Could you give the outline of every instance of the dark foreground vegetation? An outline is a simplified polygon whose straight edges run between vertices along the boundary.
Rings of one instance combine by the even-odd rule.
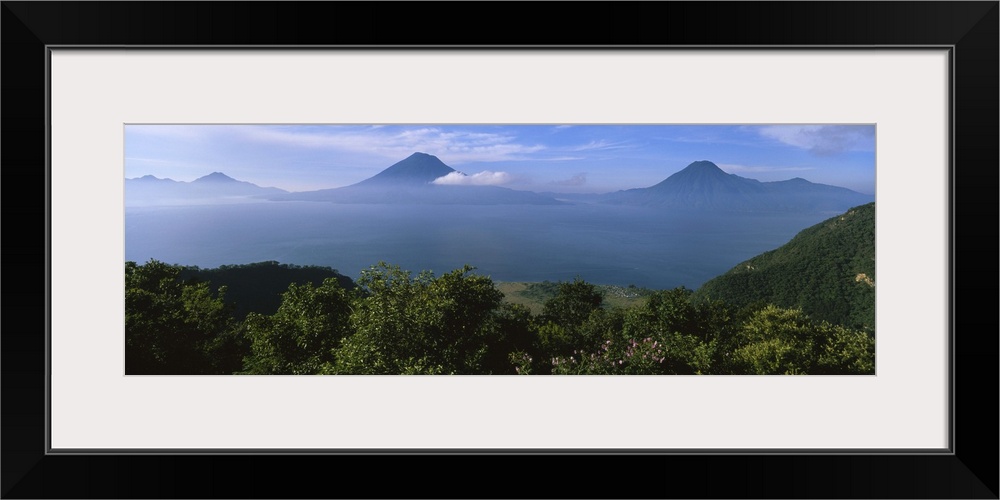
[[[506,301],[492,280],[467,267],[437,276],[425,271],[416,275],[382,262],[363,271],[355,285],[336,274],[321,281],[292,279],[273,306],[254,311],[230,301],[236,286],[244,296],[255,280],[247,281],[246,273],[291,276],[276,263],[229,267],[206,273],[153,260],[141,265],[128,261],[125,266],[125,368],[127,374],[568,374],[874,374],[874,332],[867,327],[846,326],[812,318],[797,308],[785,308],[766,303],[736,306],[712,300],[692,300],[692,292],[684,288],[647,292],[642,304],[624,307],[607,304],[601,288],[581,280],[545,285],[553,289],[540,314]],[[206,281],[225,275],[229,287]]]
[[[282,264],[275,261],[267,261],[258,263],[239,265],[224,265],[217,268],[206,269],[193,266],[186,266],[181,269],[179,277],[182,280],[205,281],[210,283],[213,288],[226,287],[226,301],[234,304],[233,312],[237,319],[243,319],[251,312],[266,314],[272,314],[277,311],[282,301],[282,293],[287,290],[291,283],[310,283],[315,286],[321,285],[326,278],[334,278],[343,287],[349,290],[356,287],[352,279],[329,267]]]

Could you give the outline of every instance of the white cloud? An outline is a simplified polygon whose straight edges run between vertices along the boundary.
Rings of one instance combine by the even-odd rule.
[[[780,125],[762,127],[759,131],[761,135],[777,140],[785,144],[804,149],[821,156],[828,156],[850,151],[874,151],[874,126],[838,125]]]
[[[606,150],[626,148],[630,146],[625,142],[610,142],[602,140],[592,141],[586,144],[574,146],[568,148],[569,151],[589,151]]]
[[[513,176],[506,172],[502,172],[484,171],[469,175],[456,171],[435,179],[432,184],[445,185],[474,185],[478,186],[493,185],[501,185],[509,183],[513,180]]]
[[[516,135],[502,131],[486,132],[432,125],[420,126],[373,125],[365,126],[252,125],[130,125],[127,129],[128,136],[140,136],[211,145],[215,147],[226,145],[239,148],[246,148],[258,145],[273,150],[328,152],[332,157],[381,158],[381,162],[370,163],[366,166],[387,165],[405,158],[416,151],[438,156],[445,164],[456,165],[472,162],[498,162],[534,159],[535,154],[548,149],[544,144],[521,142]]]

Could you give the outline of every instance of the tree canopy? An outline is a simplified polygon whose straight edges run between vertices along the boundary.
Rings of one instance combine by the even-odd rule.
[[[223,361],[214,355],[226,347],[223,338],[234,326],[230,308],[223,300],[227,289],[223,287],[213,292],[205,282],[184,282],[179,279],[180,268],[152,260],[141,266],[133,262],[125,262],[125,370],[127,374],[202,374],[213,373]]]
[[[580,279],[547,285],[551,290],[540,314],[506,301],[494,282],[468,265],[437,276],[428,270],[416,274],[383,262],[362,271],[355,286],[345,287],[340,279],[330,277],[317,284],[310,281],[288,283],[274,312],[249,312],[245,318],[236,316],[225,286],[216,287],[195,277],[182,279],[181,268],[153,260],[143,265],[126,262],[125,318],[126,374],[285,374],[296,375],[481,374],[652,375],[687,374],[873,374],[875,367],[873,332],[814,318],[799,308],[783,307],[765,302],[736,306],[724,302],[699,299],[686,287],[648,292],[641,303],[626,306],[606,304],[600,287]]]

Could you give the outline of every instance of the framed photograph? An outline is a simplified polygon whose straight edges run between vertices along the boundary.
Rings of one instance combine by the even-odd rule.
[[[998,3],[664,3],[654,18],[651,4],[580,5],[585,20],[631,20],[613,39],[581,35],[571,45],[488,40],[501,32],[460,27],[455,41],[419,29],[448,5],[320,4],[4,2],[5,123],[7,186],[44,185],[44,199],[19,191],[8,197],[8,216],[45,201],[24,235],[8,239],[7,251],[46,270],[37,291],[8,301],[8,311],[38,311],[45,328],[8,328],[4,339],[4,496],[297,497],[321,483],[283,479],[311,460],[349,474],[381,466],[400,479],[374,485],[348,480],[333,496],[470,496],[450,481],[420,482],[426,463],[456,468],[490,488],[485,496],[885,497],[997,498],[996,435],[996,402],[989,387],[996,375],[996,345],[996,319],[967,301],[986,289],[956,277],[963,248],[997,249],[995,233],[956,228],[994,226],[997,177]],[[528,492],[506,478],[563,458],[577,464],[580,478],[603,471],[619,478],[594,485],[559,477],[543,491]],[[835,295],[816,267],[831,260],[868,263],[850,271],[852,293]],[[296,272],[337,278],[288,290],[280,304],[253,301],[285,290],[264,275]],[[808,281],[808,297],[786,308],[762,305]],[[256,304],[230,323],[219,292]],[[577,292],[598,298],[585,317],[560,301]],[[155,338],[172,325],[203,340],[171,345]],[[617,335],[679,320],[663,338]],[[524,8],[511,4],[495,17],[524,26]],[[558,22],[532,13],[525,34]],[[724,7],[710,31],[691,22]],[[392,340],[393,322],[405,322],[411,337]],[[732,302],[721,320],[708,297]],[[183,288],[167,287],[169,273],[186,273]],[[201,285],[208,275],[229,285],[223,292]],[[748,298],[746,284],[778,292]],[[326,344],[315,324],[341,332]],[[787,266],[783,276],[766,267],[778,259]],[[450,4],[478,12],[491,5]],[[251,455],[255,482],[245,481]]]

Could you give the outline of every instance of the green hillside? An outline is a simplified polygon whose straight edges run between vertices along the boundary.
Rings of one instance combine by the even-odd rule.
[[[329,267],[317,266],[303,266],[268,261],[239,265],[224,265],[217,268],[209,269],[188,266],[181,269],[179,278],[183,280],[194,279],[198,281],[208,282],[213,290],[223,286],[227,287],[226,301],[235,304],[234,316],[241,319],[251,312],[270,314],[276,312],[282,300],[282,293],[286,291],[291,283],[320,285],[327,278],[335,278],[344,289],[352,289],[356,285],[350,278]]]
[[[875,202],[850,209],[844,213],[802,231],[782,247],[762,254],[739,264],[727,272],[705,283],[695,294],[694,300],[719,300],[738,307],[769,303],[788,308],[800,308],[813,319],[857,328],[874,329],[875,313]]]

